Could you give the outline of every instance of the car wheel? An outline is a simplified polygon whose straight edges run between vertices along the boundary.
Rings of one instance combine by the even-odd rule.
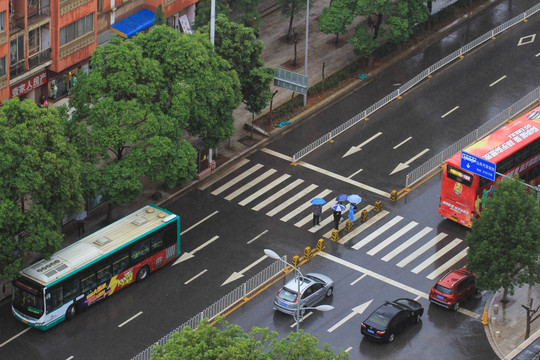
[[[149,268],[146,266],[144,266],[140,268],[137,274],[137,276],[136,280],[139,282],[145,280],[148,276],[149,272]]]
[[[390,343],[394,341],[395,337],[394,333],[390,333],[390,335],[388,337],[388,342]]]
[[[66,318],[68,321],[73,319],[75,316],[77,311],[76,310],[75,304],[71,304],[73,305],[69,306],[66,312]]]
[[[331,287],[327,290],[326,295],[326,297],[330,297],[333,293],[333,288]]]
[[[458,302],[456,302],[453,307],[453,311],[457,311],[459,309],[460,305],[460,303]]]

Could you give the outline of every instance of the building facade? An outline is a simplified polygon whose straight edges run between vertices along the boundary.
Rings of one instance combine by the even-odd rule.
[[[0,101],[16,97],[23,99],[30,99],[38,103],[42,96],[54,102],[68,95],[71,86],[75,83],[78,72],[87,70],[92,53],[96,47],[108,41],[113,34],[111,26],[144,9],[155,12],[160,4],[167,19],[167,24],[182,31],[180,19],[186,19],[192,24],[194,20],[196,0],[0,0]]]

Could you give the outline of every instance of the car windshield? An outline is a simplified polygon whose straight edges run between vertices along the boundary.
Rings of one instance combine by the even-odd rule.
[[[377,328],[381,329],[385,329],[389,323],[390,319],[388,318],[383,314],[376,312],[375,312],[370,315],[370,317],[365,321],[370,323],[376,325]]]
[[[440,292],[444,294],[448,294],[449,295],[453,293],[452,289],[447,288],[439,284],[436,284],[435,289]]]
[[[278,293],[278,297],[286,301],[292,302],[296,301],[297,297],[297,293],[293,292],[290,291],[284,288]]]

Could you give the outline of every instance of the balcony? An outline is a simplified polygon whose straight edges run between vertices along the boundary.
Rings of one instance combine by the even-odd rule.
[[[29,70],[30,70],[36,67],[45,63],[51,59],[51,49],[49,48],[32,55],[28,58]]]
[[[32,30],[32,29],[46,24],[50,22],[50,11],[49,6],[45,6],[47,7],[40,8],[28,13],[28,30]]]
[[[11,37],[17,35],[18,32],[24,31],[24,16],[20,16],[12,15],[10,18],[9,28]]]
[[[61,0],[60,3],[60,16],[62,16],[83,5],[92,1],[94,0]]]
[[[60,47],[60,53],[59,57],[62,59],[94,43],[96,39],[95,40],[95,35],[94,30]]]

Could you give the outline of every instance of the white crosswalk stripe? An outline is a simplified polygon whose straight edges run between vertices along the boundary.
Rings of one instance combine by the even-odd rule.
[[[410,238],[392,251],[380,259],[387,262],[392,259],[397,255],[415,243],[419,240],[424,236],[433,230],[433,229],[429,227],[426,227],[423,229],[415,235]]]
[[[243,193],[249,189],[262,181],[277,171],[274,169],[269,169],[264,173],[246,184],[241,187],[232,193],[225,197],[225,199],[229,201],[232,200]]]
[[[426,276],[428,279],[433,280],[438,276],[449,269],[457,263],[467,256],[468,248],[468,247],[464,249],[459,253],[450,259],[438,268],[433,271],[433,272]]]
[[[287,200],[266,213],[266,215],[270,216],[271,217],[278,213],[284,209],[293,205],[295,201],[301,199],[318,187],[318,185],[312,184],[311,184],[303,190],[298,193]]]
[[[286,174],[282,175],[282,176],[268,184],[264,187],[258,191],[249,196],[243,200],[239,202],[239,205],[244,206],[248,204],[259,197],[263,195],[290,177],[290,175]]]
[[[431,256],[425,260],[411,271],[416,274],[423,270],[428,266],[458,245],[463,240],[459,239],[454,239],[453,241],[448,244]]]
[[[411,222],[396,232],[394,234],[383,241],[366,253],[369,255],[374,255],[389,245],[407,232],[416,226],[419,223],[413,222]]]
[[[405,266],[422,254],[434,246],[448,235],[442,232],[426,243],[421,247],[408,256],[397,264],[398,267],[403,267]]]
[[[276,201],[279,198],[295,188],[304,182],[304,180],[300,179],[296,179],[294,182],[288,185],[280,190],[276,193],[269,197],[265,200],[258,203],[256,206],[252,207],[252,210],[257,211],[258,211],[266,206],[272,202]]]
[[[353,249],[358,250],[369,243],[370,242],[397,223],[403,219],[404,218],[400,216],[396,216],[387,223],[383,225],[383,226],[366,237],[352,247]]]
[[[228,182],[212,192],[210,193],[213,195],[217,195],[224,191],[235,184],[247,177],[258,170],[264,166],[261,164],[256,164],[249,169],[245,171],[241,174]]]

